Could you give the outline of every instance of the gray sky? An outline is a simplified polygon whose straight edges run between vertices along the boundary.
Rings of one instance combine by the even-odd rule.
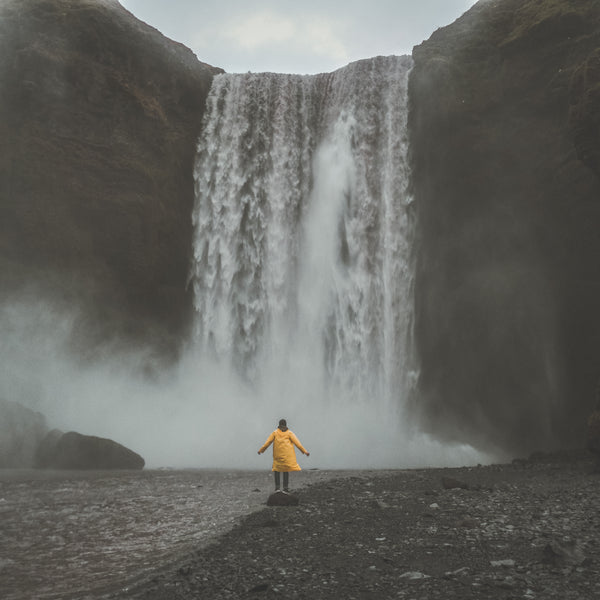
[[[306,74],[332,71],[353,61],[378,55],[410,54],[413,46],[428,38],[438,28],[451,23],[474,4],[476,0],[120,0],[121,4],[138,18],[156,28],[168,37],[190,47],[200,60],[230,72],[265,71]]]

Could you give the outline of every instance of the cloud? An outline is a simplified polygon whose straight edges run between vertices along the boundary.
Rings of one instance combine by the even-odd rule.
[[[320,54],[331,58],[337,61],[346,62],[349,60],[349,52],[344,43],[339,39],[330,22],[323,19],[316,19],[307,25],[307,40],[313,50],[318,49]]]
[[[322,15],[308,14],[288,16],[272,11],[263,11],[256,14],[249,14],[235,17],[225,24],[218,34],[219,42],[232,45],[239,50],[252,53],[269,52],[275,55],[286,54],[319,57],[341,65],[348,61],[349,52],[343,40],[343,27],[341,19],[334,21]]]
[[[223,29],[222,36],[244,49],[252,50],[270,45],[289,41],[297,36],[298,26],[290,19],[271,12],[263,12],[258,14],[248,16],[241,19],[236,19],[228,24]]]

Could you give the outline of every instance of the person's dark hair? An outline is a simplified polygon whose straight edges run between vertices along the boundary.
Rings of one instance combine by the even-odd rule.
[[[282,428],[286,428],[287,426],[287,424],[286,419],[280,419],[279,423],[279,427]]]

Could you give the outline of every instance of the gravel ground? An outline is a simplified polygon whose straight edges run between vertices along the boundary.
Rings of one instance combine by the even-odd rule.
[[[139,587],[120,590],[110,598],[130,598],[138,600],[256,598],[354,599],[358,600],[396,598],[416,600],[488,598],[586,600],[600,598],[600,475],[594,474],[592,461],[586,454],[539,457],[506,465],[452,469],[433,469],[359,474],[312,485],[298,492],[300,502],[297,507],[267,507],[248,516],[207,547],[196,550]]]

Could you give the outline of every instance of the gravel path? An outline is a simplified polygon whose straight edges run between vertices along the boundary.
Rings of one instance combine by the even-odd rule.
[[[165,570],[139,588],[120,591],[111,598],[130,598],[139,600],[253,598],[288,598],[357,600],[399,598],[416,600],[453,599],[533,599],[590,600],[600,597],[600,476],[592,474],[593,466],[588,457],[550,457],[504,465],[471,468],[418,470],[363,474],[313,485],[299,493],[300,503],[297,507],[266,508],[247,517],[208,547],[195,551],[173,568]]]

